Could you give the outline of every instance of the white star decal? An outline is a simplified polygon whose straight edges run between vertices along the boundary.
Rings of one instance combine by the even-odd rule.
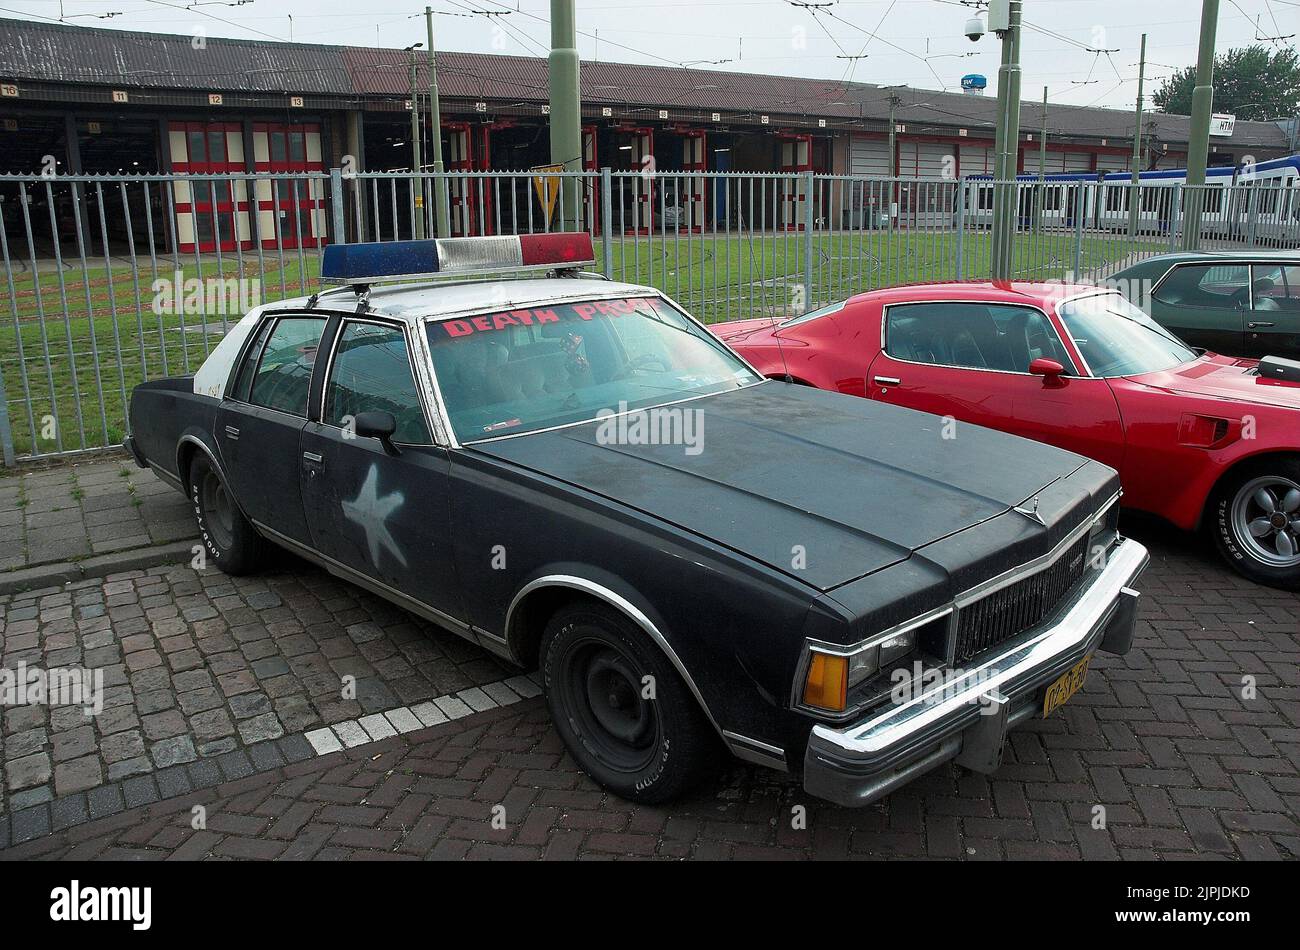
[[[378,475],[376,466],[372,464],[357,497],[351,501],[343,501],[341,505],[346,518],[361,526],[366,535],[372,566],[378,567],[380,547],[385,548],[402,567],[407,567],[407,562],[388,529],[386,523],[387,517],[404,503],[404,494],[395,491],[380,498],[377,492]]]

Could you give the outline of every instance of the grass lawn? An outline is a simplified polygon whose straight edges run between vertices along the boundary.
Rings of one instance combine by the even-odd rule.
[[[119,443],[125,434],[125,408],[132,387],[146,378],[193,373],[227,326],[244,312],[239,299],[225,312],[211,300],[179,315],[155,306],[154,278],[174,280],[174,264],[161,260],[156,275],[146,258],[137,274],[126,263],[44,272],[33,282],[30,271],[14,273],[12,294],[4,287],[9,317],[0,328],[0,367],[17,456],[103,447]],[[803,300],[805,234],[745,237],[706,234],[617,237],[611,243],[611,277],[658,287],[706,323],[757,315],[782,317],[866,290],[901,283],[956,278],[959,243],[954,232],[865,231],[813,235],[811,300]],[[263,301],[295,296],[319,289],[319,251],[285,251],[283,258],[269,251],[260,262],[255,253],[215,260],[181,261],[182,279],[258,280]],[[1073,233],[1018,234],[1013,251],[1015,272],[1026,279],[1062,278],[1074,265]],[[1084,274],[1137,252],[1164,249],[1107,236],[1084,236],[1082,260]],[[977,278],[988,274],[990,239],[986,232],[965,233],[960,245],[963,276]],[[258,302],[253,284],[230,285],[233,295]]]

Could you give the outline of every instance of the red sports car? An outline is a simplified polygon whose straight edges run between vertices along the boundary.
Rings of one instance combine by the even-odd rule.
[[[897,287],[866,293],[784,322],[754,319],[715,325],[713,331],[768,376],[937,414],[935,438],[960,438],[960,423],[978,424],[1053,444],[1107,463],[1121,472],[1125,506],[1158,515],[1186,530],[1208,525],[1224,557],[1242,574],[1257,581],[1289,589],[1300,589],[1300,384],[1261,376],[1254,360],[1229,358],[1190,348],[1117,293],[1093,287],[1022,283],[956,283]]]

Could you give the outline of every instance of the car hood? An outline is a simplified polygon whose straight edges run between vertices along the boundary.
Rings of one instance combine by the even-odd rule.
[[[1168,391],[1262,404],[1300,408],[1300,384],[1263,378],[1254,371],[1258,361],[1208,354],[1200,358],[1169,370],[1127,377],[1135,382]]]
[[[1053,447],[964,423],[948,433],[942,417],[804,387],[771,382],[666,407],[681,412],[698,412],[699,451],[693,454],[683,445],[632,444],[631,429],[620,442],[612,421],[596,422],[474,444],[473,449],[613,500],[742,554],[825,591],[909,558],[917,549],[1003,514],[1089,463],[1081,457]],[[1056,519],[1047,511],[1040,513],[1049,525]],[[1077,506],[1077,497],[1059,505]]]

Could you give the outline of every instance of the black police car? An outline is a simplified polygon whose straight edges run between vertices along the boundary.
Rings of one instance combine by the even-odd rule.
[[[252,571],[267,543],[283,546],[525,667],[540,666],[554,722],[574,758],[601,784],[627,799],[659,803],[685,790],[725,748],[743,759],[799,774],[807,791],[843,804],[866,804],[948,759],[987,772],[997,768],[1008,728],[1054,709],[1079,688],[1094,650],[1124,653],[1132,643],[1138,594],[1131,587],[1149,559],[1142,546],[1116,534],[1118,476],[1106,466],[1048,446],[968,425],[947,439],[936,416],[764,379],[660,292],[578,273],[593,253],[582,233],[330,247],[322,271],[342,287],[254,309],[228,333],[194,377],[151,381],[133,391],[128,444],[136,459],[189,495],[210,560],[232,574]],[[524,276],[380,286],[391,275],[482,274],[492,261]]]

